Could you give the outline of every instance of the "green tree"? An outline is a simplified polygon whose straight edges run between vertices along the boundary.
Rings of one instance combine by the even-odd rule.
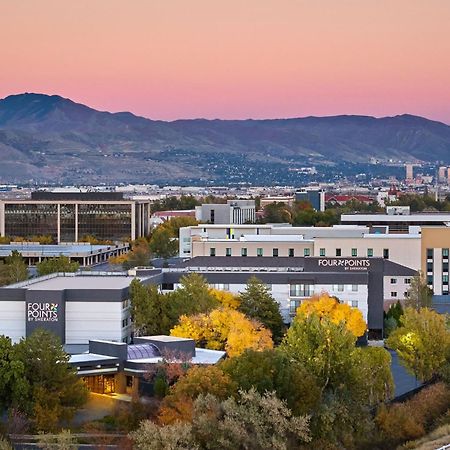
[[[174,256],[178,253],[178,240],[171,230],[163,225],[159,225],[152,234],[150,240],[150,249],[153,254],[157,257],[167,259]]]
[[[426,277],[421,271],[416,276],[411,279],[411,284],[409,290],[408,288],[405,304],[407,306],[418,310],[421,308],[430,308],[432,305],[432,299],[433,291],[428,287]]]
[[[23,281],[28,279],[28,270],[26,265],[21,254],[17,250],[13,250],[10,256],[5,257],[5,263],[0,264],[0,285],[6,285]]]
[[[0,409],[17,408],[21,406],[28,394],[28,384],[25,375],[25,367],[23,362],[18,359],[17,354],[10,338],[5,336],[0,336]]]
[[[268,204],[264,208],[264,223],[292,223],[292,216],[291,211],[288,205],[282,202],[276,202]]]
[[[25,369],[25,377],[30,387],[28,399],[22,406],[33,420],[35,428],[42,431],[54,431],[61,420],[67,420],[71,419],[76,410],[84,404],[87,398],[87,390],[83,382],[77,377],[76,370],[69,365],[69,355],[65,353],[62,346],[56,336],[46,330],[38,329],[30,336],[16,344],[17,357],[22,363]]]
[[[168,334],[173,323],[169,313],[169,301],[166,295],[159,293],[157,286],[153,285],[144,285],[139,279],[134,279],[130,285],[131,314],[133,318],[134,333],[138,336]]]
[[[413,308],[407,307],[401,321],[401,326],[392,332],[386,342],[388,346],[396,351],[407,369],[419,379],[423,381],[429,380],[440,372],[447,362],[447,355],[449,354],[450,338],[450,333],[447,327],[445,316],[439,314],[427,308],[422,308],[417,311]]]
[[[327,389],[334,388],[341,385],[351,371],[353,362],[352,356],[355,350],[356,337],[342,322],[337,324],[327,317],[319,318],[317,314],[303,315],[297,314],[282,344],[282,348],[288,356],[302,365],[307,371],[315,376],[322,393]]]
[[[246,316],[257,320],[267,328],[271,330],[274,342],[280,342],[285,332],[285,327],[277,301],[271,295],[267,286],[257,278],[253,276],[248,281],[245,291],[239,295],[240,304],[238,310],[245,314]]]
[[[315,408],[320,400],[320,394],[315,377],[296,361],[292,361],[284,352],[275,349],[262,351],[246,350],[242,355],[227,359],[218,366],[243,390],[249,390],[253,387],[260,393],[275,391],[277,397],[287,402],[287,406],[297,415],[308,414]]]
[[[71,261],[69,257],[62,255],[58,257],[48,258],[43,260],[36,265],[37,272],[39,276],[45,275],[58,272],[75,272],[79,269],[80,265],[77,261]]]
[[[209,286],[201,275],[194,273],[181,277],[180,283],[182,285],[176,291],[165,294],[159,293],[157,287],[153,285],[144,286],[139,280],[133,280],[130,286],[131,311],[136,334],[141,335],[169,334],[170,330],[176,325],[180,316],[207,312],[219,306],[219,302],[215,296],[210,292]]]

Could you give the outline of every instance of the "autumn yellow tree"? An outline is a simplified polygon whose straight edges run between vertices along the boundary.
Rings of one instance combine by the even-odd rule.
[[[232,309],[223,307],[214,310],[209,313],[190,316],[181,316],[178,324],[171,331],[171,335],[181,337],[191,338],[195,340],[198,345],[209,349],[220,350],[225,350],[230,357],[240,355],[245,349],[261,350],[272,348],[273,344],[270,331],[265,328],[257,321],[248,319],[244,314]]]
[[[222,290],[211,288],[210,290],[210,294],[214,296],[224,308],[238,309],[240,303],[239,300],[238,296],[235,295],[230,292]]]
[[[336,324],[343,323],[345,326],[354,336],[359,337],[363,335],[366,331],[366,324],[359,309],[350,307],[349,304],[341,303],[333,297],[331,297],[326,293],[322,293],[303,302],[297,310],[297,315],[301,315],[307,317],[313,314],[317,315],[320,319],[327,318]]]

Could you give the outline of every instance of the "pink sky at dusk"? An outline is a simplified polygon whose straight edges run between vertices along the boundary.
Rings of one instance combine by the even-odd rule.
[[[410,113],[450,123],[450,0],[0,0],[0,99],[13,93],[34,92],[62,95],[100,110],[129,111],[149,118],[171,120],[179,118],[272,118],[314,115],[359,114],[380,116]]]

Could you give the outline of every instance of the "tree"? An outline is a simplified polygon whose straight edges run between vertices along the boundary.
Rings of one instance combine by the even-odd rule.
[[[365,333],[367,326],[359,309],[350,307],[350,306],[344,303],[340,303],[336,298],[330,297],[327,293],[323,293],[318,296],[314,296],[310,299],[302,302],[297,311],[297,315],[303,315],[307,316],[314,314],[320,319],[327,318],[336,324],[342,323],[354,336],[359,337]]]
[[[0,265],[0,285],[6,285],[23,281],[28,279],[28,270],[26,265],[21,254],[17,250],[13,250],[10,256],[5,257],[5,263]]]
[[[307,417],[295,417],[283,401],[277,398],[274,393],[266,393],[262,395],[252,389],[248,392],[240,391],[237,399],[231,397],[223,401],[209,394],[199,396],[194,403],[194,411],[192,423],[176,423],[164,426],[159,426],[149,421],[143,421],[138,429],[130,435],[134,442],[134,448],[138,450],[199,449],[250,450],[286,450],[299,447],[299,445],[310,441]]]
[[[274,391],[278,398],[287,402],[287,406],[297,415],[308,414],[315,408],[320,400],[320,393],[314,376],[307,371],[304,367],[276,348],[262,351],[247,350],[238,356],[224,360],[219,367],[243,390],[249,390],[253,387],[261,394]]]
[[[178,252],[178,243],[179,229],[186,226],[197,225],[198,223],[193,217],[176,217],[171,219],[170,219],[157,227],[150,236],[150,250],[157,256],[166,259],[175,256]]]
[[[264,207],[264,223],[292,223],[292,217],[290,209],[288,205],[282,202],[274,202],[269,204]]]
[[[405,304],[407,306],[418,310],[421,308],[430,308],[432,305],[432,299],[433,291],[429,288],[427,282],[426,277],[421,271],[416,276],[411,279],[411,284],[409,290],[408,288]]]
[[[25,364],[17,358],[17,354],[10,338],[5,336],[0,336],[0,408],[4,409],[20,407],[28,396],[28,384],[25,375]]]
[[[71,261],[69,257],[62,255],[58,257],[47,258],[38,263],[37,263],[36,267],[38,275],[41,276],[53,273],[60,272],[75,272],[79,269],[80,265],[77,261]]]
[[[209,286],[201,275],[194,273],[181,277],[180,283],[182,285],[175,291],[167,294],[163,294],[159,292],[156,286],[152,285],[145,286],[138,280],[133,280],[130,287],[131,313],[135,330],[138,335],[168,334],[172,328],[176,325],[180,316],[207,312],[218,306],[219,302],[210,290]]]
[[[227,308],[220,308],[207,313],[190,316],[181,316],[179,323],[171,331],[171,335],[181,337],[191,338],[195,340],[197,344],[208,349],[221,350],[226,350],[228,356],[235,356],[241,354],[245,349],[250,348],[257,350],[272,348],[273,344],[270,331],[264,328],[259,322],[249,319],[241,312]]]
[[[145,238],[138,238],[137,240],[133,241],[132,245],[131,250],[127,255],[126,260],[122,264],[123,268],[127,270],[134,267],[141,266],[147,267],[150,263],[151,253],[150,249],[149,244]]]
[[[193,421],[193,407],[195,399],[202,394],[210,394],[222,400],[234,395],[236,391],[236,386],[228,375],[216,366],[193,366],[170,388],[169,394],[164,399],[160,408],[158,418],[161,423],[166,424],[174,423],[178,421],[189,422]]]
[[[449,353],[450,339],[450,333],[447,327],[445,317],[427,308],[423,308],[416,310],[407,306],[404,314],[401,319],[401,326],[392,332],[386,342],[388,346],[396,351],[407,369],[419,379],[423,381],[429,380],[441,370],[446,363],[446,358]]]
[[[273,338],[275,342],[280,342],[284,334],[285,326],[280,312],[279,305],[270,293],[266,285],[260,280],[253,276],[248,281],[245,291],[239,295],[239,300],[240,304],[238,309],[248,317],[256,320],[263,324],[266,328],[271,330]]]
[[[400,324],[400,320],[403,313],[403,308],[399,300],[395,304],[391,304],[389,309],[387,313],[384,313],[384,334],[387,338],[393,330],[397,328]]]
[[[232,293],[227,291],[211,288],[209,292],[210,292],[210,294],[216,298],[221,306],[233,309],[238,309],[240,302],[239,296],[235,295]]]
[[[25,367],[25,377],[30,387],[28,400],[22,406],[33,419],[34,424],[37,430],[52,431],[56,429],[61,419],[69,420],[78,408],[83,405],[87,398],[87,390],[83,382],[78,378],[75,370],[69,364],[69,355],[65,353],[62,346],[54,335],[46,330],[38,329],[30,336],[16,344],[18,358]]]

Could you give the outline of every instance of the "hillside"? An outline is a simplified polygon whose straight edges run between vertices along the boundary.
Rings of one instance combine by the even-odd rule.
[[[126,112],[120,113],[100,112],[62,97],[39,94],[19,94],[0,99],[0,182],[108,183],[135,182],[162,183],[166,182],[191,183],[249,181],[255,184],[272,181],[283,183],[287,169],[310,165],[332,167],[368,164],[371,157],[387,160],[393,158],[408,161],[419,160],[429,162],[442,161],[450,164],[450,126],[416,116],[406,115],[382,118],[358,116],[312,117],[293,119],[261,120],[181,120],[170,122],[148,120]]]

